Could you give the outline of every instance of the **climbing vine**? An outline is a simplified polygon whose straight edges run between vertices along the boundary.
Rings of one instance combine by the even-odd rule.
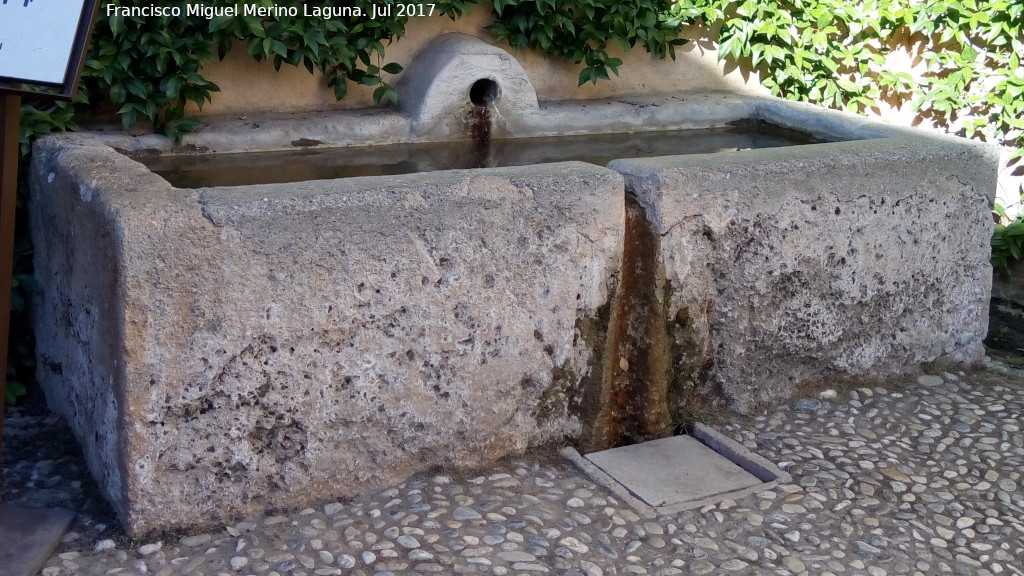
[[[763,84],[778,96],[856,112],[872,109],[877,111],[882,103],[897,107],[907,104],[922,118],[953,133],[1010,147],[1008,167],[1020,166],[1024,151],[1024,2],[1016,0],[869,0],[855,3],[836,0],[746,0],[740,3],[723,0],[681,0],[671,8],[669,20],[672,25],[702,24],[717,32],[712,39],[718,43],[719,57],[745,69],[758,70]],[[1001,270],[1024,256],[1024,224],[1019,217],[1012,223],[995,227],[992,264]],[[893,67],[891,56],[897,48],[908,49],[918,62],[916,79],[907,70]],[[996,205],[996,214],[1006,221],[1002,208]]]
[[[720,0],[682,0],[671,8],[671,23],[678,25],[701,22],[718,31],[719,57],[761,72],[763,83],[777,96],[851,110],[878,109],[880,102],[898,106],[909,102],[915,111],[952,132],[1015,147],[1018,159],[1024,146],[1024,71],[1019,60],[1024,52],[1024,3],[1007,0],[936,0],[912,2],[905,0],[870,0],[854,3],[831,0],[749,0],[739,3]],[[897,46],[908,47],[923,65],[916,81],[907,70],[893,67],[888,57]]]
[[[1001,221],[996,223],[991,242],[993,251],[991,260],[993,267],[1009,277],[1011,273],[1011,265],[1015,262],[1024,261],[1024,217],[1019,215],[1011,221],[1007,216],[1002,206],[996,204],[994,211]],[[1024,193],[1020,197],[1024,203]]]
[[[622,60],[608,55],[606,50],[609,44],[617,44],[627,51],[639,44],[662,59],[667,56],[675,57],[675,46],[685,44],[686,40],[677,37],[680,27],[670,24],[665,13],[672,4],[666,0],[638,0],[631,2],[612,0],[493,0],[496,20],[486,28],[500,41],[506,41],[514,49],[528,47],[578,63],[583,62],[585,66],[579,76],[579,85],[609,78],[609,71],[616,74]]]

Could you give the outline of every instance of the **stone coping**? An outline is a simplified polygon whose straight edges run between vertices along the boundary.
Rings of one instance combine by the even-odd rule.
[[[721,127],[738,120],[760,120],[783,127],[803,131],[827,140],[855,140],[885,138],[969,142],[959,138],[937,135],[924,131],[893,126],[850,114],[780,99],[719,92],[686,92],[674,95],[609,100],[547,102],[514,118],[504,118],[504,131],[494,136],[511,138],[676,130]],[[198,132],[186,135],[179,146],[161,135],[130,136],[121,132],[89,132],[55,137],[85,139],[134,154],[181,154],[289,150],[298,147],[348,147],[437,141],[443,139],[428,133],[417,133],[409,116],[389,108],[308,113],[276,114],[208,118],[206,127]]]

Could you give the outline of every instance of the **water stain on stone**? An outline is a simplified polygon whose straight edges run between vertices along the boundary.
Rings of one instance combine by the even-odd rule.
[[[492,106],[486,104],[482,105],[473,104],[469,107],[465,119],[470,138],[473,142],[468,167],[475,168],[493,167],[495,163],[490,154],[490,148],[492,129]]]
[[[588,418],[589,429],[582,439],[584,451],[590,452],[662,438],[672,434],[673,429],[669,403],[670,348],[666,330],[665,313],[660,297],[659,245],[660,239],[649,226],[642,207],[632,197],[627,197],[625,233],[621,277],[611,308],[608,330],[601,361],[603,370],[598,397],[591,404],[592,411]]]

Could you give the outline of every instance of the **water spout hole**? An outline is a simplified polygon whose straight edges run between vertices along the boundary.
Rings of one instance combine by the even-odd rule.
[[[499,98],[499,86],[493,79],[479,79],[471,86],[469,96],[472,103],[477,106],[482,107],[492,106],[496,104]]]

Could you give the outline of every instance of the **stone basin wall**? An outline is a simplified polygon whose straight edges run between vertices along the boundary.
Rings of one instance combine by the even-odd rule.
[[[983,145],[884,125],[788,102],[709,93],[639,100],[544,105],[511,120],[518,136],[552,130],[603,133],[760,120],[841,142],[749,151],[613,161],[608,168],[572,163],[223,188],[179,190],[115,149],[173,154],[194,147],[216,150],[281,149],[309,139],[333,146],[424,140],[399,111],[261,119],[259,130],[234,121],[212,126],[176,148],[163,138],[105,134],[55,135],[37,141],[30,173],[31,213],[39,294],[35,301],[38,378],[52,407],[71,421],[94,475],[131,533],[207,523],[232,516],[360,493],[435,466],[476,465],[544,442],[603,438],[598,415],[615,412],[606,399],[620,397],[623,339],[633,351],[662,341],[658,394],[676,424],[699,395],[724,395],[732,408],[748,413],[834,376],[888,376],[940,358],[969,363],[978,359],[988,322],[990,214],[998,155]],[[655,235],[654,301],[666,338],[635,335],[613,302],[624,269],[625,193],[635,194]]]
[[[624,212],[621,176],[606,169],[579,163],[218,189],[178,190],[112,149],[71,137],[46,138],[36,146],[31,176],[37,269],[41,298],[36,307],[40,381],[51,405],[76,429],[94,475],[131,533],[207,522],[274,507],[295,506],[314,499],[358,494],[436,465],[475,465],[538,444],[580,433],[581,380],[590,372],[592,346],[576,327],[596,317],[608,299],[619,266]]]
[[[627,189],[637,196],[660,240],[659,259],[671,364],[669,378],[674,414],[685,412],[687,397],[721,393],[732,408],[745,413],[793,395],[801,386],[821,387],[829,378],[897,374],[938,359],[969,365],[982,360],[992,273],[989,262],[992,221],[989,213],[996,182],[996,154],[991,148],[948,137],[925,137],[914,131],[888,128],[885,138],[715,155],[685,156],[613,161],[609,167],[625,175]],[[785,124],[793,108],[761,108],[762,118]]]

